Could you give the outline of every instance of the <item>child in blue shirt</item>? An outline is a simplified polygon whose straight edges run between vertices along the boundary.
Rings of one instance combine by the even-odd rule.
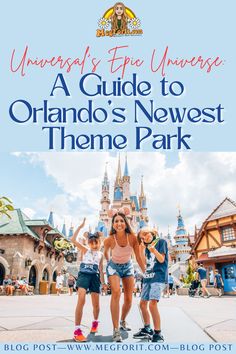
[[[134,335],[134,338],[145,338],[150,337],[153,342],[162,342],[164,339],[161,333],[161,321],[158,309],[158,303],[161,297],[161,294],[165,287],[168,280],[168,249],[167,242],[163,239],[159,239],[156,230],[151,229],[146,227],[141,230],[138,235],[138,239],[140,243],[141,251],[145,257],[146,269],[143,279],[143,286],[141,296],[140,307],[144,322],[144,328],[140,329],[140,331]],[[150,323],[150,317],[152,317],[154,328],[154,332],[151,328]]]

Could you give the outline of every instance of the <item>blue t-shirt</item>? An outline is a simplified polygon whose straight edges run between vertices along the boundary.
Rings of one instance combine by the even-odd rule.
[[[207,279],[207,272],[205,268],[203,267],[199,267],[198,270],[197,269],[200,279],[200,280]]]
[[[218,285],[222,285],[222,278],[220,274],[215,274],[216,284]]]
[[[174,279],[173,276],[169,275],[168,276],[168,284],[173,284],[174,283]]]
[[[157,259],[155,255],[148,250],[148,248],[145,249],[146,265],[146,270],[143,278],[143,282],[146,283],[148,282],[151,283],[155,282],[166,283],[168,282],[168,248],[167,243],[164,239],[160,239],[155,246],[155,249],[160,253],[165,255],[164,263],[160,263]]]

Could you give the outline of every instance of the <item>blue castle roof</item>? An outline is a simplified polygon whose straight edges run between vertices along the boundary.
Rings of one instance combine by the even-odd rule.
[[[67,236],[66,233],[66,226],[64,222],[63,226],[62,231],[61,233],[66,237]]]
[[[54,228],[54,221],[53,212],[51,211],[49,215],[48,221],[50,225]]]
[[[187,234],[184,223],[183,219],[179,210],[178,221],[178,223],[176,232],[176,236],[186,236]],[[178,242],[177,240],[176,242]]]
[[[123,193],[120,187],[116,187],[114,194],[114,200],[122,200],[123,196]]]
[[[182,217],[181,214],[179,214],[178,219],[178,228],[184,228],[185,226],[184,227],[184,222]]]

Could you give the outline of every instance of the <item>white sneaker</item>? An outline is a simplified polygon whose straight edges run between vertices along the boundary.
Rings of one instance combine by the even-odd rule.
[[[122,342],[122,338],[119,330],[118,329],[114,329],[113,333],[113,337],[112,338],[114,342]]]
[[[121,320],[120,323],[120,329],[124,331],[131,331],[131,328],[130,328],[125,320]]]

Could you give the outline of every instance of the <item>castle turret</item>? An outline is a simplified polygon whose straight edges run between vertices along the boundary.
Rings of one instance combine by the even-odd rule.
[[[49,217],[48,220],[49,224],[54,228],[54,218],[53,211],[50,211]]]
[[[104,224],[107,228],[108,224],[108,217],[107,213],[109,209],[110,205],[110,185],[108,177],[107,168],[107,164],[106,164],[104,176],[102,183],[102,197],[100,203],[101,201],[100,219]]]
[[[130,178],[129,174],[128,169],[127,154],[126,156],[125,165],[123,179],[122,178],[123,194],[123,200],[126,202],[130,202]]]
[[[141,214],[141,215],[145,222],[148,222],[147,213],[147,211],[146,196],[144,192],[143,179],[143,175],[141,178],[141,189],[139,197],[139,207]]]
[[[67,237],[66,232],[66,228],[65,221],[64,221],[62,229],[62,232],[61,233],[66,237]]]
[[[177,222],[178,220],[177,226],[176,233],[174,237],[176,243],[174,247],[176,255],[176,260],[179,261],[185,261],[188,259],[190,252],[189,241],[189,237],[185,228],[184,222],[179,208],[179,214],[177,217]]]
[[[120,156],[119,154],[118,163],[116,178],[114,188],[114,207],[115,207],[119,206],[120,202],[121,200],[122,202],[123,196],[122,180],[121,171]]]
[[[114,187],[118,187],[117,186],[121,187],[122,183],[121,169],[120,156],[119,154],[118,163],[117,172],[116,176],[115,185]]]

